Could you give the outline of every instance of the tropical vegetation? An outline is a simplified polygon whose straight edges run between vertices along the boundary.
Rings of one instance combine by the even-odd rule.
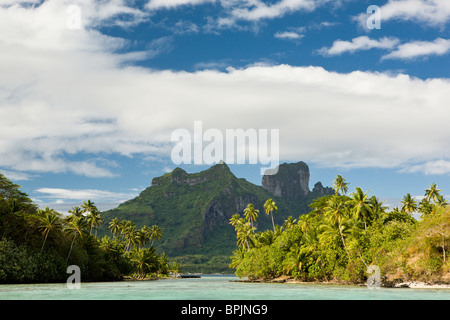
[[[348,194],[348,184],[340,174],[335,180],[333,186],[335,194],[318,198],[310,205],[312,211],[295,219],[288,217],[282,226],[274,225],[272,230],[259,231],[253,226],[257,221],[257,216],[251,213],[253,205],[249,204],[243,216],[235,213],[230,220],[230,224],[235,227],[237,247],[232,256],[230,267],[235,269],[236,275],[254,280],[268,280],[280,277],[289,277],[304,281],[332,281],[356,283],[366,281],[370,270],[369,266],[379,266],[384,282],[406,281],[441,281],[450,282],[450,265],[448,254],[450,243],[450,211],[447,207],[447,202],[434,183],[426,191],[420,203],[409,193],[402,199],[400,208],[389,209],[374,195],[370,195],[357,186],[352,193]],[[267,215],[276,210],[276,204],[270,198],[264,207]]]
[[[82,281],[120,280],[127,276],[142,278],[148,276],[168,275],[172,271],[178,272],[180,267],[177,263],[172,264],[164,253],[158,254],[153,246],[154,241],[160,241],[163,231],[157,226],[137,228],[131,221],[112,220],[109,224],[110,234],[100,238],[96,237],[97,229],[103,222],[100,212],[93,201],[88,200],[70,210],[68,215],[63,215],[50,208],[41,209],[24,193],[20,191],[20,187],[0,174],[0,283],[66,282],[68,276],[67,267],[72,264],[80,267]]]

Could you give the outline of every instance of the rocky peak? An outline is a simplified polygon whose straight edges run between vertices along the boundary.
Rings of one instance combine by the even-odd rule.
[[[330,195],[334,194],[334,190],[330,187],[323,187],[322,183],[321,182],[317,182],[314,186],[313,190],[311,191],[317,195],[323,196],[324,195]]]
[[[297,200],[305,198],[310,193],[309,186],[309,177],[310,179],[309,167],[303,162],[298,162],[289,164],[285,163],[280,165],[276,174],[272,175],[264,175],[262,181],[262,187],[274,196],[277,196],[287,200]]]

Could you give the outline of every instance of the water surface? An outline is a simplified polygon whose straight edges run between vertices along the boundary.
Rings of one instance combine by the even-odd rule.
[[[0,300],[109,300],[236,300],[384,300],[450,300],[450,289],[421,289],[399,288],[386,288],[370,289],[366,287],[319,284],[254,283],[233,282],[239,278],[232,276],[202,276],[201,278],[185,279],[171,279],[151,281],[133,281],[90,283],[81,283],[81,289],[68,289],[66,284],[46,284],[0,285]]]

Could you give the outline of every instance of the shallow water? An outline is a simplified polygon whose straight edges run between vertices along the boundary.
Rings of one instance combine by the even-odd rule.
[[[319,284],[253,283],[232,282],[238,278],[232,276],[202,276],[201,278],[183,279],[171,279],[152,281],[133,281],[90,283],[81,283],[81,289],[68,289],[66,284],[37,284],[15,285],[0,285],[0,300],[108,300],[112,299],[117,300],[393,300],[450,300],[450,289],[420,289],[398,288],[384,288],[370,289],[366,287]]]

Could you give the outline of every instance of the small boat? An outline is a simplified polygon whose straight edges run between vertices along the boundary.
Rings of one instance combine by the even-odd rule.
[[[183,274],[179,276],[182,278],[201,278],[201,276],[200,275],[192,274]]]

